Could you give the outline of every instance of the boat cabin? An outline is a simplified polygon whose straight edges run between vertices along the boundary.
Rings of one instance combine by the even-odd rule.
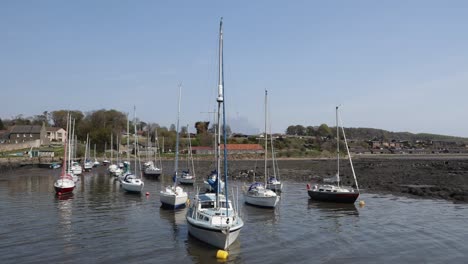
[[[330,192],[334,193],[341,192],[354,192],[354,190],[352,188],[351,190],[347,188],[340,187],[333,185],[314,185],[312,191],[325,192]]]

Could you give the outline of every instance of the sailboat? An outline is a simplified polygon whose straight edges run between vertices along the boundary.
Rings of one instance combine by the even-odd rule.
[[[122,169],[120,174],[118,177],[121,183],[128,174],[132,174],[130,170],[130,127],[129,129],[130,124],[128,114],[127,115],[127,146],[126,150],[127,156],[127,160],[122,162],[118,163],[119,168],[121,168]],[[136,128],[135,130],[135,138],[136,136]],[[136,168],[135,166],[135,170],[136,172]]]
[[[324,179],[324,182],[330,182],[330,184],[316,184],[311,187],[308,183],[307,186],[308,194],[311,199],[321,201],[341,203],[354,203],[359,195],[359,189],[353,165],[346,138],[345,132],[343,126],[341,126],[342,131],[344,140],[352,171],[356,186],[356,189],[349,187],[342,186],[340,183],[340,160],[339,143],[340,139],[339,134],[339,106],[336,107],[336,119],[337,141],[337,171],[336,176],[329,179]]]
[[[189,234],[202,241],[215,247],[222,249],[228,249],[232,243],[236,240],[239,235],[244,223],[238,213],[237,202],[235,207],[228,198],[227,176],[228,172],[227,155],[227,138],[226,134],[224,94],[223,65],[222,61],[223,57],[223,43],[222,18],[220,22],[219,41],[219,71],[218,94],[217,101],[218,105],[217,126],[218,133],[216,154],[217,172],[217,179],[218,187],[215,193],[209,193],[197,194],[191,202],[189,210],[187,210],[186,218],[188,223],[188,230]],[[221,107],[222,105],[223,118],[224,160],[224,170],[225,186],[224,195],[219,193],[219,181],[221,165],[221,133]]]
[[[264,172],[264,183],[259,182],[255,182],[250,185],[248,189],[244,191],[244,195],[245,203],[248,204],[261,207],[267,207],[271,208],[275,207],[278,203],[280,198],[275,192],[271,190],[266,187],[267,183],[268,173],[267,169],[268,157],[268,144],[267,121],[267,92],[265,89],[265,139]]]
[[[110,162],[107,158],[107,140],[105,143],[104,153],[103,162],[102,161],[103,166],[106,166],[110,164]]]
[[[69,146],[71,148],[69,152],[69,173],[72,174],[76,182],[78,178],[77,175],[81,175],[83,171],[82,165],[78,164],[80,163],[75,161],[76,159],[77,139],[75,135],[75,119],[73,119],[73,125],[71,130],[72,132],[71,140]],[[70,122],[70,126],[72,125]]]
[[[141,192],[144,186],[144,182],[139,178],[136,175],[137,168],[137,164],[138,156],[137,158],[138,148],[137,150],[138,143],[138,139],[136,127],[136,108],[134,111],[134,127],[135,131],[134,138],[135,162],[135,166],[134,167],[135,173],[131,173],[130,170],[130,162],[125,162],[124,165],[126,169],[126,173],[122,179],[121,184],[124,190],[128,192],[132,192],[139,193]],[[127,146],[127,153],[129,153],[128,144]]]
[[[162,164],[160,155],[159,154],[159,146],[157,134],[157,127],[155,130],[155,136],[156,150],[154,153],[154,159],[149,161],[144,164],[144,171],[145,175],[150,176],[158,177],[160,176],[162,172],[162,168],[161,164]],[[156,157],[158,157],[159,164],[159,168],[156,164]],[[148,145],[151,150],[151,142],[148,138]],[[153,158],[153,154],[152,157]]]
[[[187,169],[182,171],[181,175],[178,179],[181,184],[192,185],[195,183],[195,178],[196,180],[192,151],[190,134],[187,130],[189,145],[187,153]],[[192,174],[190,171],[190,163],[191,165]],[[187,127],[188,129],[188,124]]]
[[[115,175],[114,174],[118,167],[115,163],[114,165],[113,155],[114,151],[113,140],[113,132],[111,135],[111,148],[110,161],[109,165],[110,164],[107,169],[111,175]]]
[[[173,179],[173,185],[165,187],[160,193],[160,199],[163,207],[176,209],[177,208],[185,207],[188,198],[188,194],[179,186],[177,186],[178,170],[179,148],[179,125],[181,97],[181,90],[182,86],[180,84],[179,87],[178,112],[177,116],[176,137],[175,164]]]
[[[100,165],[100,163],[97,159],[96,154],[96,144],[94,144],[94,158],[93,167],[96,167]]]
[[[87,134],[86,145],[85,152],[84,163],[84,167],[83,167],[85,171],[91,171],[93,167],[93,164],[90,159],[90,147],[89,134]]]
[[[65,143],[64,155],[61,174],[59,179],[58,179],[54,182],[54,186],[55,192],[59,195],[66,193],[69,193],[73,191],[75,187],[75,182],[71,174],[67,173],[66,169],[67,161],[67,155],[69,155],[69,147],[68,149],[69,142],[68,137]],[[67,124],[66,131],[69,131],[70,124],[70,115],[68,115],[67,120]]]
[[[270,136],[270,141],[272,156],[272,161],[273,175],[269,177],[268,178],[266,188],[272,190],[276,192],[281,192],[282,190],[283,185],[279,178],[279,169],[278,164],[276,158],[273,141],[273,136]],[[271,133],[271,121],[270,123],[270,135]]]

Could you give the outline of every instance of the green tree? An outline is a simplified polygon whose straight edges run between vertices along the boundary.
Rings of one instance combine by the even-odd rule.
[[[176,127],[175,124],[171,124],[169,130],[170,131],[175,132],[176,131]]]
[[[286,132],[287,135],[296,135],[296,133],[295,126],[293,125],[291,125],[287,127]]]
[[[13,118],[11,122],[13,126],[14,125],[31,125],[31,120],[29,118],[25,118],[21,113],[20,115],[18,115],[14,118]]]
[[[297,135],[301,136],[306,135],[306,130],[304,126],[300,125],[296,125],[295,128],[296,132],[296,136]]]
[[[195,127],[197,132],[197,134],[202,134],[207,132],[208,130],[208,129],[210,122],[203,121],[199,121],[195,123]]]
[[[307,126],[306,129],[306,135],[309,136],[314,136],[315,134],[315,129],[311,126]]]
[[[57,127],[66,128],[67,118],[67,114],[70,113],[72,119],[74,119],[76,127],[80,124],[84,117],[84,115],[81,111],[75,110],[57,110],[52,112],[51,113],[51,118],[54,126]]]
[[[318,129],[317,132],[319,136],[326,137],[330,136],[332,133],[331,129],[325,124],[321,124]]]
[[[180,132],[182,135],[186,135],[188,132],[188,126],[182,126]]]

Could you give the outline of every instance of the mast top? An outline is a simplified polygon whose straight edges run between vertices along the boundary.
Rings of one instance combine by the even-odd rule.
[[[222,24],[223,26],[222,20],[222,16],[220,21],[219,38],[219,70],[218,89],[218,93],[217,102],[220,103],[224,101],[223,90],[223,43],[223,39]]]

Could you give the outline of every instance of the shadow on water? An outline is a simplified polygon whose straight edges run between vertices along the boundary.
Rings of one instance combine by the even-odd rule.
[[[192,236],[188,233],[188,238],[186,242],[187,253],[192,259],[196,263],[238,263],[240,259],[241,251],[241,245],[239,239],[238,239],[230,246],[228,251],[229,255],[228,259],[226,260],[217,259],[216,256],[217,252],[219,249],[203,242]]]
[[[338,217],[347,216],[359,216],[359,212],[355,204],[334,203],[324,202],[320,202],[310,199],[308,201],[308,209],[311,210],[318,210],[326,215]]]
[[[143,174],[144,181],[145,180],[153,182],[160,182],[160,177],[162,177],[161,175],[159,176],[149,175]]]
[[[242,207],[241,211],[242,215],[241,215],[245,223],[248,223],[253,222],[251,223],[259,222],[264,224],[265,225],[273,225],[277,223],[279,219],[280,215],[279,213],[280,211],[280,207],[279,203],[275,208],[268,208],[253,206],[245,204]]]
[[[60,195],[56,194],[54,195],[56,196],[54,196],[56,200],[60,200],[61,201],[66,200],[73,199],[74,195],[73,192],[68,192],[70,193],[65,193]]]

